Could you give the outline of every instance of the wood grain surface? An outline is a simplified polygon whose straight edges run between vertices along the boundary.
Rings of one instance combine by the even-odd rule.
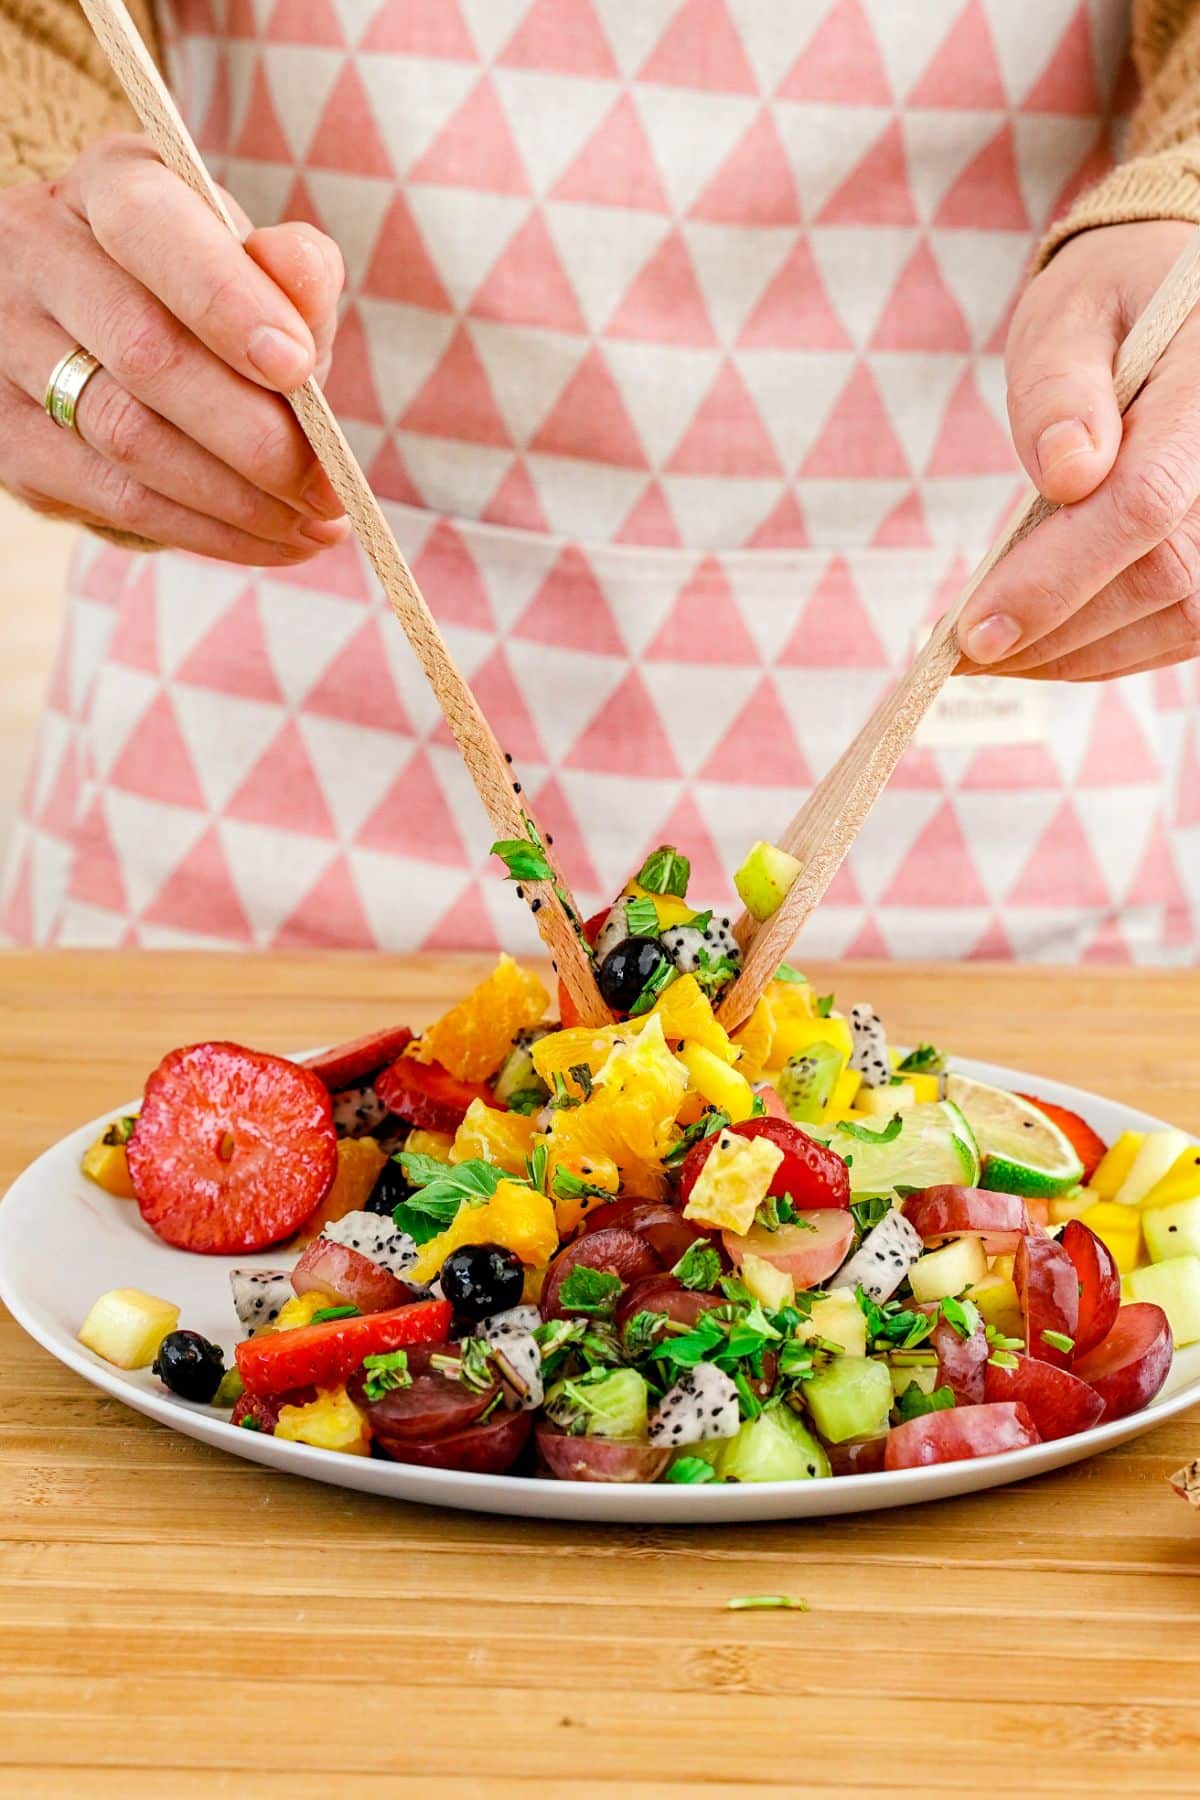
[[[417,1509],[273,1474],[159,1428],[85,1385],[0,1316],[0,1797],[120,1796],[148,1800],[225,1794],[283,1800],[366,1796],[662,1794],[934,1795],[1195,1794],[1200,1786],[1200,1526],[1163,1478],[1200,1450],[1200,1410],[1081,1467],[975,1497],[844,1520],[717,1529],[572,1527]],[[481,960],[62,954],[0,958],[0,1188],[39,1150],[82,1119],[128,1098],[166,1047],[216,1034],[283,1051],[437,1012],[487,966]],[[1200,1131],[1200,974],[858,966],[811,970],[845,1002],[873,998],[895,1033],[1079,1082]],[[734,1595],[784,1591],[806,1599],[810,1612],[727,1613]]]

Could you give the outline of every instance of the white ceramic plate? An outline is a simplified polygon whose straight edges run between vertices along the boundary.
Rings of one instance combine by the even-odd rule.
[[[988,1458],[912,1470],[800,1483],[682,1486],[609,1486],[439,1471],[332,1453],[234,1428],[222,1414],[177,1400],[146,1370],[128,1373],[114,1368],[77,1343],[75,1333],[97,1295],[117,1286],[135,1286],[180,1305],[183,1323],[224,1346],[230,1361],[237,1334],[226,1271],[232,1266],[279,1266],[279,1252],[230,1259],[189,1255],[166,1246],[143,1225],[135,1203],[112,1198],[80,1175],[80,1157],[107,1119],[134,1108],[136,1101],[82,1127],[47,1151],[15,1182],[0,1208],[0,1297],[27,1331],[54,1356],[102,1390],[169,1427],[254,1462],[328,1483],[410,1501],[487,1512],[602,1522],[705,1523],[828,1516],[940,1499],[1023,1479],[1084,1459],[1136,1436],[1200,1399],[1200,1344],[1177,1353],[1170,1377],[1160,1395],[1141,1413],[1062,1440]],[[956,1070],[1000,1087],[1033,1092],[1081,1113],[1110,1141],[1124,1129],[1161,1129],[1161,1121],[1071,1087],[969,1060],[955,1060]]]

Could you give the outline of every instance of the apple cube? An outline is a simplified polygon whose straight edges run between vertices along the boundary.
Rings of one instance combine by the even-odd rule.
[[[833,1289],[823,1298],[814,1302],[809,1319],[797,1329],[797,1335],[806,1341],[817,1337],[839,1345],[847,1356],[864,1357],[867,1352],[865,1317],[851,1288]]]
[[[768,1310],[777,1311],[791,1305],[795,1298],[795,1285],[791,1274],[751,1252],[745,1252],[739,1270],[740,1279],[752,1297]]]
[[[1152,1261],[1157,1263],[1192,1254],[1200,1254],[1200,1196],[1169,1205],[1144,1209],[1141,1216],[1147,1250]]]
[[[164,1337],[178,1326],[180,1313],[177,1306],[134,1288],[122,1288],[105,1293],[94,1303],[78,1333],[78,1340],[112,1365],[127,1370],[143,1368],[153,1363]]]
[[[962,1294],[964,1290],[984,1282],[989,1274],[988,1262],[981,1238],[977,1236],[964,1236],[920,1257],[909,1269],[909,1279],[914,1298],[919,1302],[930,1302]]]
[[[735,887],[748,912],[758,921],[765,921],[776,912],[801,872],[802,864],[795,858],[770,843],[759,841],[754,845],[734,877]]]
[[[1200,1255],[1190,1254],[1155,1263],[1133,1271],[1127,1277],[1128,1290],[1134,1300],[1155,1303],[1166,1313],[1176,1348],[1200,1341]]]

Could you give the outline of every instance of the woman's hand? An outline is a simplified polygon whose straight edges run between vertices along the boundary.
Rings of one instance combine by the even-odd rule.
[[[976,672],[1049,679],[1092,681],[1159,667],[1200,656],[1200,312],[1185,322],[1122,422],[1114,396],[1112,369],[1118,347],[1196,228],[1185,223],[1151,222],[1093,229],[1070,241],[1030,285],[1019,306],[1008,338],[1009,411],[1017,450],[1041,493],[1064,506],[1005,558],[970,601],[959,627],[960,646]]]
[[[344,536],[348,526],[339,503],[281,394],[328,366],[344,269],[336,245],[306,223],[254,231],[230,202],[248,235],[241,247],[205,204],[159,162],[144,139],[120,135],[90,146],[61,181],[20,187],[0,195],[0,482],[41,512],[121,529],[155,542],[238,563],[281,566],[304,561]],[[75,433],[53,424],[41,404],[53,366],[78,342],[101,362],[78,401]]]

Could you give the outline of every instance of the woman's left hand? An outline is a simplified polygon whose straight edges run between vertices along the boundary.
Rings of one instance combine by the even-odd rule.
[[[1010,416],[1016,448],[1040,492],[1063,507],[1006,557],[971,599],[958,629],[968,672],[1046,679],[1094,682],[1200,657],[1200,309],[1182,326],[1122,422],[1114,394],[1112,369],[1120,345],[1196,227],[1165,221],[1097,228],[1072,239],[1031,283],[1016,312],[1007,345]]]

